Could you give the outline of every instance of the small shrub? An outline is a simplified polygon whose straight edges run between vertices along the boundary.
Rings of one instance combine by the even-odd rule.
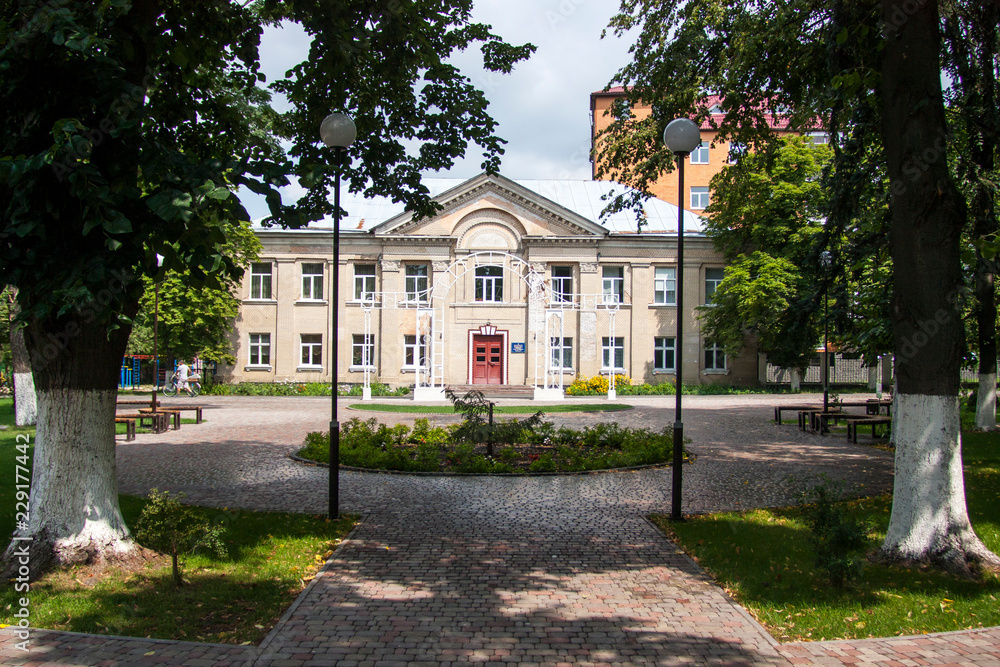
[[[530,464],[529,469],[532,472],[554,472],[556,468],[554,457],[552,453],[545,453]]]
[[[826,572],[832,585],[839,588],[861,576],[864,562],[862,555],[868,541],[869,527],[848,514],[843,503],[836,502],[840,490],[839,485],[825,482],[804,493],[802,497],[807,504],[805,508],[805,519],[811,531],[810,542],[816,554],[816,566]]]
[[[574,381],[564,392],[569,395],[595,395],[606,394],[609,389],[609,378],[603,375],[599,375],[591,378],[587,378],[577,377]],[[615,374],[616,391],[621,391],[627,394],[627,389],[631,384],[631,379],[628,375],[622,374]]]
[[[173,581],[176,586],[183,586],[183,581],[179,565],[179,554],[190,553],[203,547],[213,551],[219,558],[226,557],[227,552],[220,538],[225,529],[221,526],[213,525],[196,510],[179,502],[184,494],[171,495],[167,492],[160,492],[155,488],[150,491],[148,504],[144,507],[136,526],[135,537],[139,543],[160,552],[171,555]]]

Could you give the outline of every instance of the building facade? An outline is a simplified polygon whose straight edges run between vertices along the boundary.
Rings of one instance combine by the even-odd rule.
[[[715,127],[721,125],[725,115],[720,106],[721,98],[710,95],[706,101],[709,116],[701,122],[701,145],[686,159],[684,200],[686,208],[701,215],[712,200],[711,179],[734,162],[744,153],[746,148],[719,138]],[[610,111],[615,101],[624,99],[626,93],[622,87],[613,87],[608,90],[593,92],[590,97],[591,131],[592,149],[597,146],[602,132],[614,122]],[[678,202],[678,174],[676,170],[660,177],[649,189],[652,195],[669,202]],[[789,132],[786,120],[778,117],[768,117],[771,129],[778,134]],[[647,117],[652,113],[650,107],[637,105],[630,110],[638,120]],[[815,143],[826,143],[829,139],[824,131],[808,132]],[[597,153],[591,150],[592,177],[596,179],[599,165],[595,157]]]
[[[534,385],[538,397],[562,396],[562,388],[577,378],[625,373],[636,382],[674,382],[676,354],[682,355],[684,383],[755,384],[760,374],[754,349],[730,360],[699,332],[697,314],[722,279],[723,265],[695,214],[685,211],[684,341],[676,341],[677,208],[656,198],[647,202],[640,234],[633,214],[619,214],[601,220],[602,196],[621,185],[598,181],[517,181],[485,174],[466,181],[443,179],[424,181],[443,209],[433,217],[418,220],[389,202],[345,198],[338,266],[332,267],[332,226],[328,220],[301,230],[257,229],[264,250],[242,284],[242,308],[233,333],[238,364],[222,369],[224,379],[235,382],[330,382],[332,345],[337,345],[339,383],[416,386],[418,397],[442,398],[444,386],[485,384]],[[340,299],[332,299],[332,268],[339,273]],[[337,308],[338,331],[332,336],[333,307]]]

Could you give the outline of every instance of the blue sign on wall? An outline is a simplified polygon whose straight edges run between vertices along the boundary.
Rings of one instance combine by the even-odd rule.
[[[511,342],[511,353],[525,353],[526,347],[526,343]]]

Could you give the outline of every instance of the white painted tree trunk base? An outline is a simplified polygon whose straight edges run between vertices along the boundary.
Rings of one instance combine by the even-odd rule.
[[[798,369],[791,369],[790,376],[790,388],[792,392],[797,392],[801,390],[801,385],[802,375]]]
[[[962,468],[959,417],[959,398],[955,396],[910,395],[896,393],[894,403],[894,423],[896,427],[895,477],[892,512],[886,538],[881,548],[881,557],[891,561],[930,563],[956,573],[971,575],[980,568],[1000,570],[1000,559],[983,545],[975,533],[968,518]]]
[[[56,391],[38,391],[38,422],[31,481],[30,510],[27,526],[17,531],[16,535],[27,540],[13,541],[4,554],[8,576],[14,570],[21,574],[21,566],[27,564],[32,579],[52,564],[62,566],[80,563],[99,563],[134,559],[143,553],[131,539],[119,509],[115,453],[114,428],[115,392],[63,388]],[[23,549],[28,544],[26,557]]]
[[[37,416],[37,410],[36,395],[32,372],[18,372],[13,374],[14,386],[15,425],[20,426],[31,426],[36,424]]]
[[[997,374],[979,374],[979,387],[977,393],[976,415],[975,419],[976,429],[984,431],[992,431],[997,429],[996,417],[997,383]]]

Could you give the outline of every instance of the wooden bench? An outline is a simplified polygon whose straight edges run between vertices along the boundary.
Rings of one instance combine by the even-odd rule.
[[[786,405],[780,405],[774,406],[774,418],[776,423],[781,424],[781,413],[784,411],[797,411],[807,409],[817,409],[821,407],[814,404],[790,404]]]
[[[115,421],[116,424],[122,423],[126,425],[126,441],[133,441],[136,437],[136,430],[135,419],[116,416]]]
[[[859,416],[839,409],[824,412],[818,412],[811,415],[810,427],[812,431],[818,431],[822,434],[829,432],[828,422],[832,421],[836,424],[840,420],[850,420]]]
[[[140,413],[149,415],[152,414],[159,414],[168,415],[167,419],[172,419],[173,425],[173,430],[179,430],[181,425],[181,413],[179,409],[173,408],[161,407],[156,409],[148,408],[139,408]]]
[[[169,424],[168,420],[169,416],[166,412],[157,412],[120,414],[116,415],[116,420],[121,418],[132,419],[138,421],[139,425],[143,426],[148,422],[154,433],[162,433],[168,430]]]
[[[203,406],[179,405],[168,405],[163,407],[160,409],[169,410],[174,410],[178,411],[187,410],[194,410],[196,415],[196,423],[200,424],[203,420]]]
[[[133,399],[121,399],[116,401],[117,405],[135,405],[152,406],[152,400],[150,399],[143,400]],[[156,404],[158,407],[161,403],[157,400]]]
[[[850,441],[857,444],[858,426],[871,426],[872,438],[875,439],[875,427],[881,425],[891,425],[891,417],[864,417],[866,418],[848,419],[847,421],[848,429],[847,436]]]

